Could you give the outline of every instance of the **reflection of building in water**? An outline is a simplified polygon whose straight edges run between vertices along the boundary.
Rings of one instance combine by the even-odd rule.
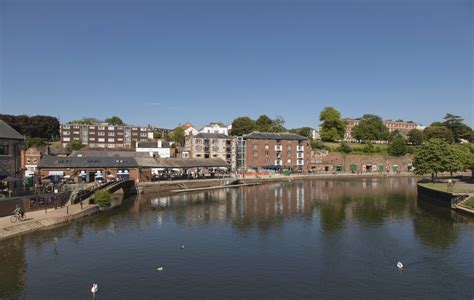
[[[308,180],[273,183],[242,188],[234,188],[214,190],[196,193],[186,193],[153,199],[151,203],[152,207],[163,209],[172,213],[178,223],[185,224],[196,224],[221,223],[226,222],[230,218],[237,228],[246,227],[255,225],[263,229],[267,228],[273,224],[284,222],[286,218],[303,215],[307,218],[312,218],[316,210],[320,210],[324,207],[331,206],[332,208],[324,210],[324,214],[329,214],[326,219],[331,218],[331,214],[335,214],[340,220],[327,228],[335,228],[345,220],[352,219],[357,220],[361,218],[360,209],[371,213],[370,206],[376,206],[375,213],[383,213],[384,209],[394,210],[398,213],[407,209],[406,201],[401,201],[405,205],[395,206],[394,197],[407,197],[414,196],[416,192],[412,181],[402,178],[352,178],[339,180]],[[396,193],[395,196],[388,197],[388,193]],[[355,215],[353,210],[358,210]]]
[[[1,263],[0,268],[0,299],[13,299],[22,298],[21,296],[25,283],[26,264],[24,243],[22,237],[16,237],[14,238],[0,243],[0,259]]]

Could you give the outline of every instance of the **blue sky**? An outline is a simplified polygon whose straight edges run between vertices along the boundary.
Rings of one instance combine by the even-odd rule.
[[[167,127],[190,121],[200,126],[210,121],[230,122],[237,116],[282,115],[288,127],[315,126],[320,110],[326,106],[335,106],[345,117],[358,117],[367,112],[387,118],[412,120],[425,124],[441,119],[447,111],[462,116],[473,126],[473,5],[471,0],[412,0],[250,1],[222,0],[218,1],[66,0],[1,0],[1,87],[0,112],[11,114],[42,114],[58,116],[64,122],[84,116],[102,118],[118,114],[126,123]]]

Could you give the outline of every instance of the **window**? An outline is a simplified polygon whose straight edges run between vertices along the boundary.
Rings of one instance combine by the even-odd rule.
[[[108,142],[110,143],[113,142],[111,143],[115,142],[114,138],[108,138]]]
[[[108,136],[110,136],[112,137],[116,134],[113,132],[108,132]]]
[[[74,141],[75,140],[79,141],[81,139],[78,137],[74,137]]]
[[[117,135],[123,135],[123,131],[119,131],[118,130]]]
[[[105,142],[105,138],[98,138],[98,142]]]
[[[98,132],[98,136],[105,136],[105,132],[101,131],[102,132]]]
[[[265,146],[265,150],[268,150],[269,149],[269,145],[267,143]]]
[[[108,144],[109,149],[110,148],[114,148],[114,144]]]
[[[288,144],[287,148],[289,152],[290,150],[291,152],[291,144]]]
[[[98,126],[98,130],[105,130],[105,126]]]
[[[97,147],[100,148],[105,148],[105,145],[103,144],[97,144]]]
[[[70,131],[63,131],[63,135],[70,135]]]
[[[63,141],[67,141],[66,142],[70,141],[70,138],[68,137],[63,137]]]
[[[95,141],[95,138],[89,138],[89,141]]]
[[[74,131],[74,134],[79,135],[81,133],[78,131]]]
[[[269,151],[265,151],[265,156],[269,157],[267,156],[269,156]]]
[[[123,138],[117,138],[117,142],[118,141],[122,142],[123,140]]]
[[[116,128],[113,126],[108,126],[108,130],[111,131],[112,131]]]
[[[253,159],[253,164],[256,165],[257,163],[257,159]]]
[[[291,164],[291,159],[288,159],[287,162],[289,164]]]
[[[89,130],[95,130],[95,126],[89,126]]]
[[[254,150],[257,150],[258,147],[257,144],[254,144],[253,147]]]
[[[145,133],[141,133],[140,136],[143,137],[147,137],[148,136],[146,132]]]
[[[63,124],[63,129],[69,129],[70,127],[70,125],[66,124],[64,126]]]
[[[74,125],[73,128],[76,129],[80,129],[80,126],[78,125]]]
[[[253,156],[256,157],[257,157],[257,151],[254,150],[253,152]]]
[[[269,164],[270,162],[270,161],[267,157],[265,160],[265,164]]]

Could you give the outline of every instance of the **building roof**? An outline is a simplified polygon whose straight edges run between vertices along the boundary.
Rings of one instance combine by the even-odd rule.
[[[0,120],[0,138],[7,139],[13,139],[20,140],[24,140],[24,136],[14,129],[4,121],[2,120]]]
[[[230,167],[229,163],[222,159],[212,158],[207,159],[203,158],[193,158],[195,159],[187,158],[167,158],[137,157],[136,160],[138,164],[142,167],[167,168],[187,168],[210,167]]]
[[[193,136],[195,138],[212,139],[232,139],[232,137],[224,134],[218,133],[199,133]]]
[[[120,157],[139,157],[143,156],[144,157],[149,156],[147,153],[131,151],[123,151],[101,150],[81,150],[79,151],[72,151],[74,152],[69,155],[69,157],[81,157],[92,158],[113,157],[111,158]]]
[[[126,168],[148,167],[151,168],[186,168],[209,167],[230,167],[229,163],[222,159],[194,159],[172,158],[133,157],[67,157],[63,158],[50,156],[44,156],[38,165],[38,168],[60,169],[65,168],[103,168],[107,167]]]
[[[134,157],[64,157],[44,156],[38,164],[38,168],[100,168],[107,167],[128,168],[139,167]]]
[[[158,145],[158,141],[142,141],[137,143],[137,148],[159,148]],[[170,142],[164,141],[162,141],[161,144],[161,148],[166,148],[170,148]]]
[[[303,140],[307,140],[309,139],[303,136],[291,133],[275,133],[261,132],[255,131],[249,134],[245,135],[244,134],[244,139],[257,139],[278,140],[297,140],[301,141]]]
[[[64,147],[50,147],[49,150],[49,154],[52,155],[58,155],[62,154],[69,155],[71,152]]]

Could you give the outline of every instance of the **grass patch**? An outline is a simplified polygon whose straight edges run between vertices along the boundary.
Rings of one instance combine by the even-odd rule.
[[[471,187],[473,188],[466,187],[466,186],[462,184],[454,185],[454,187],[448,187],[447,183],[420,183],[420,185],[428,188],[440,191],[451,193],[473,193],[474,191],[474,186]]]
[[[471,198],[464,202],[463,205],[472,209],[474,209],[474,199],[472,196]]]
[[[352,151],[350,154],[369,155],[379,154],[386,155],[388,146],[387,144],[372,144],[374,149],[377,150],[373,153],[364,153],[363,150],[367,145],[368,144],[351,143],[346,144],[351,147]],[[324,144],[329,150],[333,152],[337,152],[337,150],[341,145],[340,143],[324,142]]]

